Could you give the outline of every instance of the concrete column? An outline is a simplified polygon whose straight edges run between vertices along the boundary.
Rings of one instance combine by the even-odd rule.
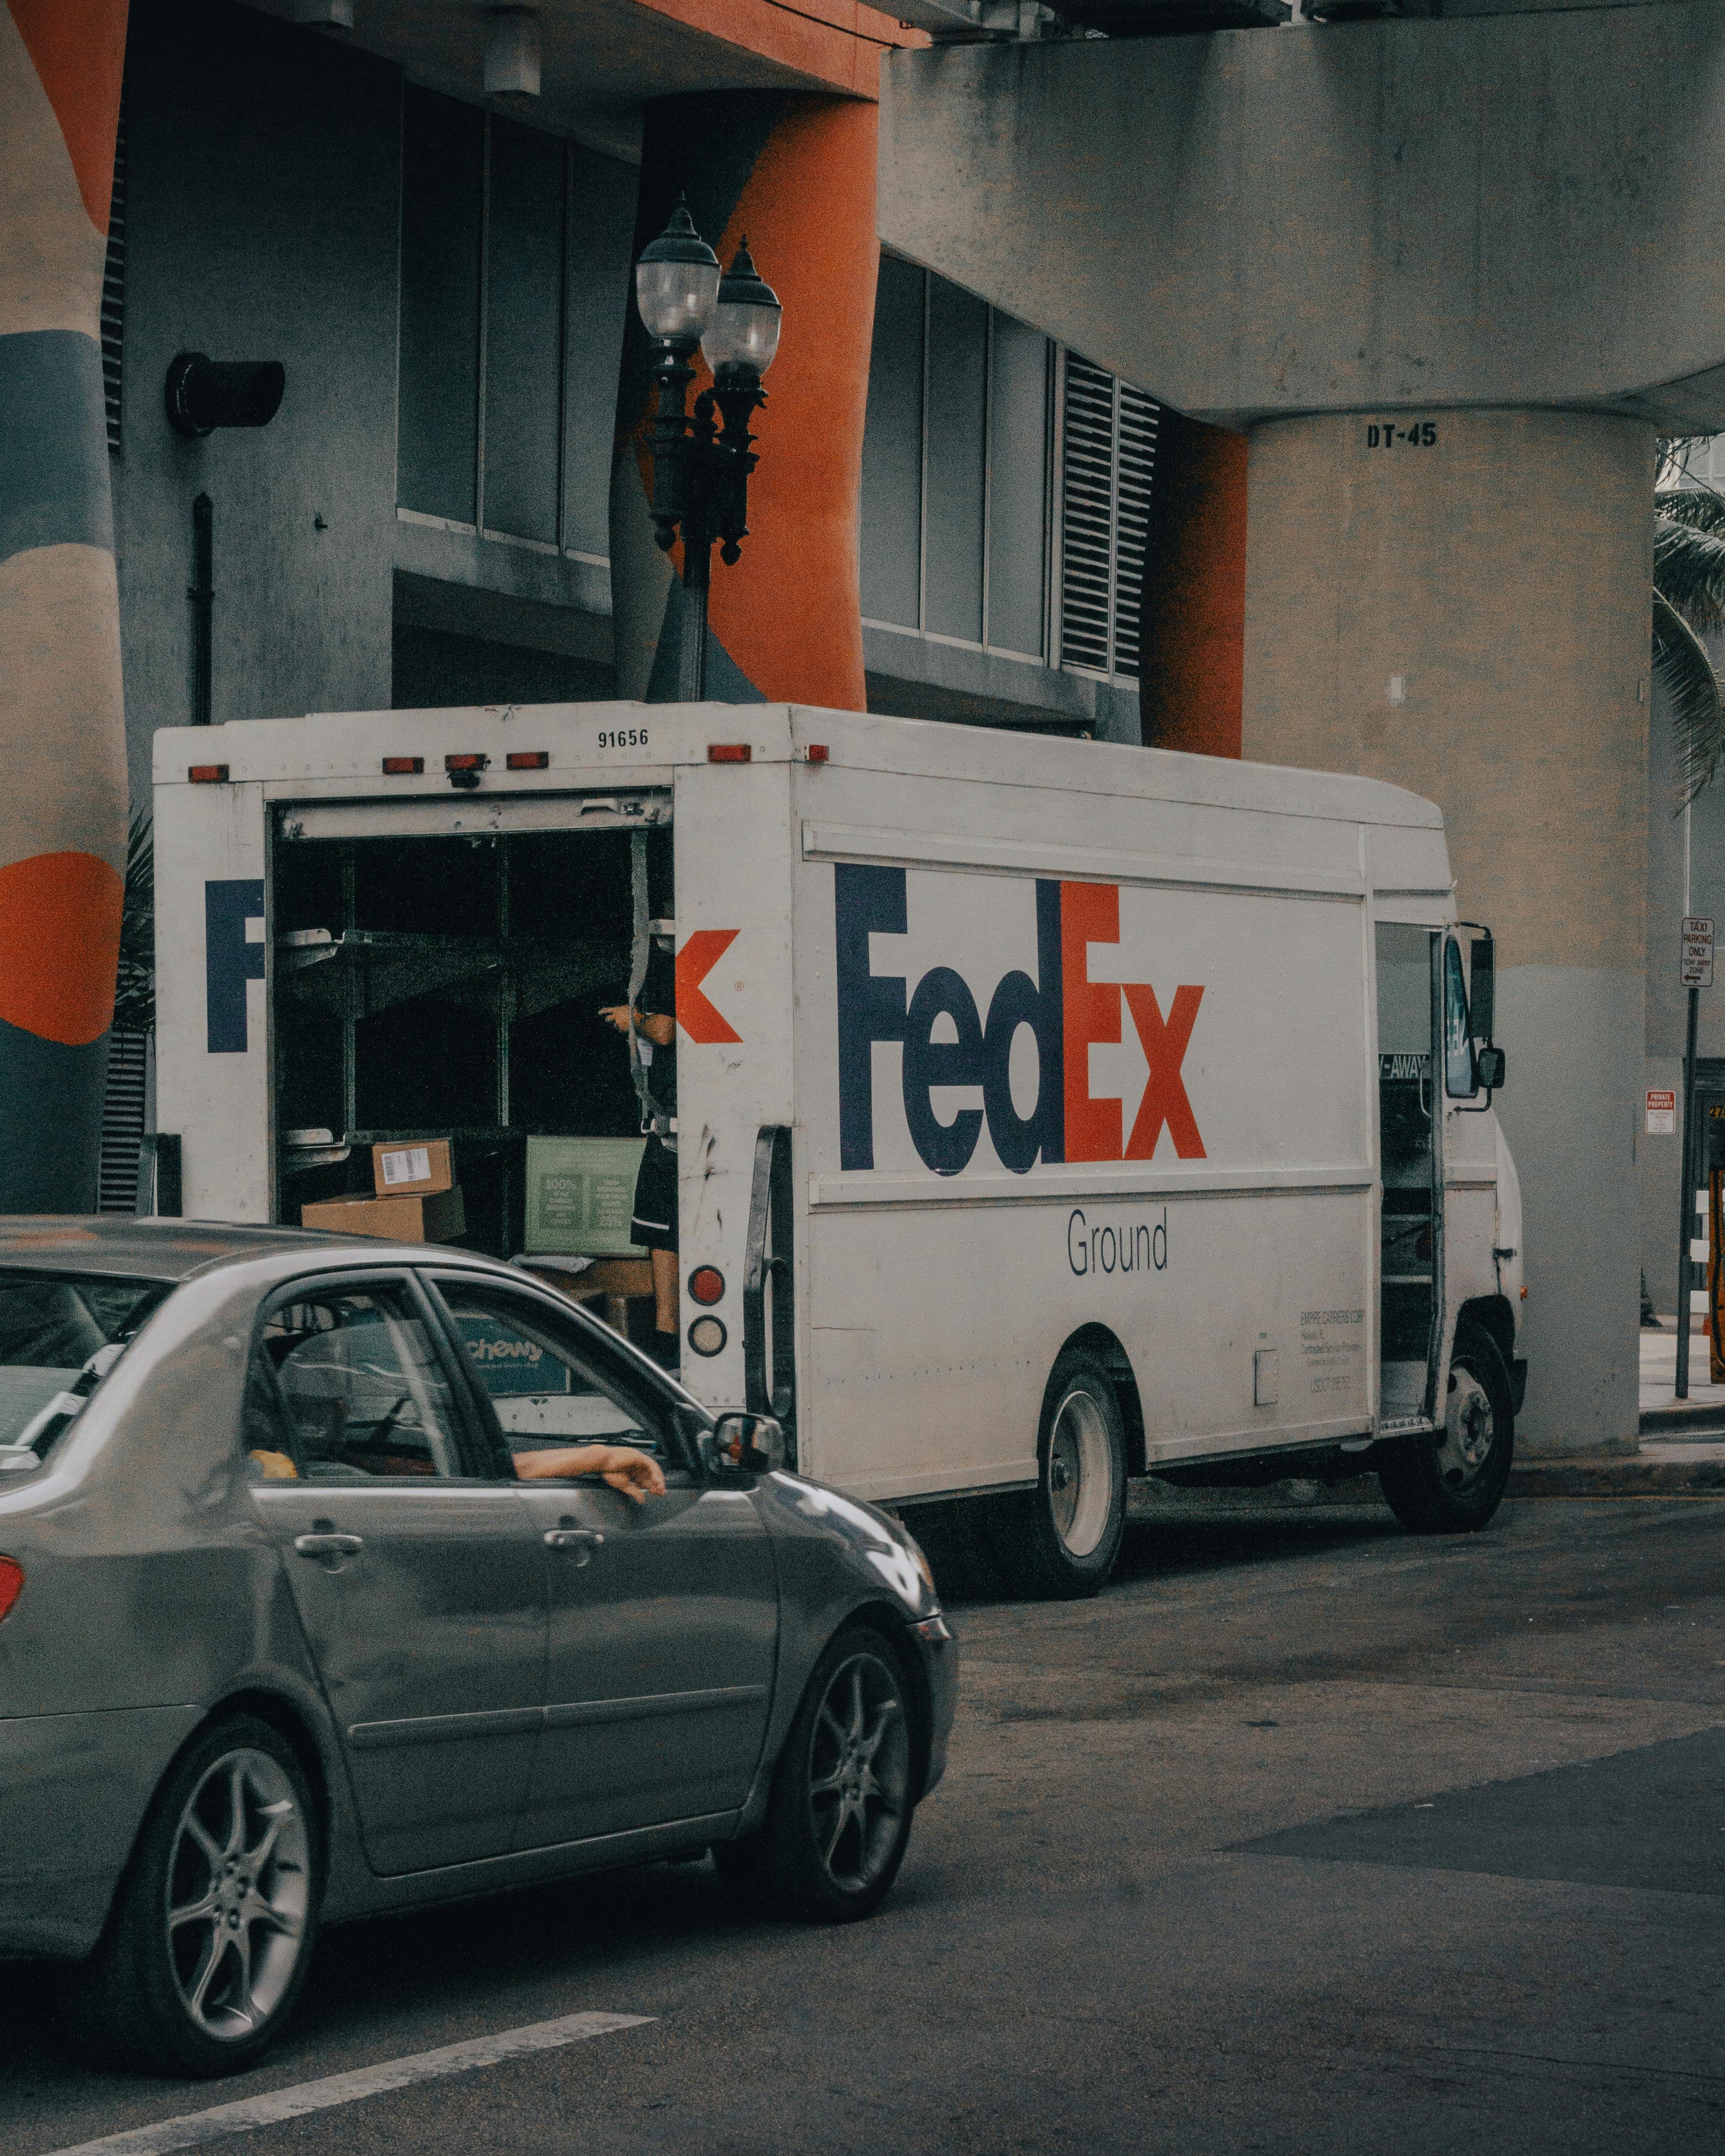
[[[0,1212],[90,1211],[95,1205],[106,1034],[111,1020],[122,902],[126,800],[118,609],[98,323],[126,18],[126,0],[7,0],[0,7],[0,730],[7,778],[0,798]]]
[[[680,192],[685,193],[695,223],[727,266],[746,238],[759,271],[785,308],[781,350],[766,380],[768,403],[755,421],[759,465],[749,485],[750,532],[737,564],[726,567],[715,552],[709,619],[708,694],[717,701],[793,701],[860,711],[865,708],[858,558],[859,499],[878,247],[874,224],[877,112],[872,101],[764,91],[722,91],[661,99],[646,108],[635,252],[661,232]],[[619,695],[662,700],[675,693],[680,616],[672,563],[656,551],[646,508],[651,473],[642,441],[648,413],[649,348],[631,298],[621,378],[611,506],[613,603]],[[711,382],[700,362],[692,397]]]
[[[1633,1127],[1642,1071],[1653,429],[1633,419],[1574,412],[1404,412],[1275,419],[1250,434],[1243,747],[1247,758],[1376,775],[1435,798],[1445,810],[1461,912],[1488,921],[1499,937],[1499,1038],[1508,1051],[1509,1082],[1497,1105],[1525,1193],[1531,1384],[1522,1430],[1536,1451],[1634,1448],[1636,1428],[1638,1230]]]

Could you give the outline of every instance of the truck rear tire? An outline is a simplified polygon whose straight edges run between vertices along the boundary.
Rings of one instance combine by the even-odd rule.
[[[1472,1532],[1488,1525],[1502,1500],[1513,1459],[1514,1409],[1509,1378],[1500,1352],[1490,1336],[1474,1326],[1460,1327],[1450,1360],[1444,1424],[1435,1431],[1400,1441],[1383,1461],[1378,1472],[1383,1494],[1400,1523],[1414,1533]]]
[[[1007,1591],[1041,1599],[1078,1599],[1098,1594],[1111,1572],[1124,1530],[1127,1482],[1123,1419],[1113,1381],[1101,1358],[1086,1348],[1072,1348],[1060,1356],[1045,1389],[1039,1439],[1037,1486],[1009,1504],[993,1537],[996,1560],[1008,1583]]]

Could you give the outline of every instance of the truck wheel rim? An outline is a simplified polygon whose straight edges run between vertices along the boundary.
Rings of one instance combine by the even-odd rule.
[[[1458,1365],[1450,1371],[1444,1430],[1438,1448],[1438,1467],[1443,1482],[1451,1489],[1466,1488],[1476,1481],[1489,1459],[1495,1443],[1495,1419],[1488,1393],[1472,1373]]]
[[[880,1657],[863,1651],[850,1657],[834,1671],[815,1721],[810,1759],[809,1804],[814,1842],[827,1875],[840,1890],[855,1893],[869,1888],[893,1856],[909,1800],[910,1736],[898,1683]]]
[[[1112,1496],[1112,1459],[1107,1426],[1101,1406],[1089,1391],[1076,1387],[1065,1396],[1055,1413],[1050,1443],[1048,1472],[1049,1505],[1053,1525],[1065,1548],[1075,1558],[1086,1558],[1098,1548],[1106,1535]]]
[[[281,1764],[267,1753],[245,1747],[222,1755],[201,1778],[175,1829],[169,1859],[166,1916],[170,1956],[180,1997],[187,2017],[203,2034],[219,2042],[236,2042],[255,2033],[270,2020],[288,1993],[301,1955],[310,1895],[309,1836],[295,1789]]]

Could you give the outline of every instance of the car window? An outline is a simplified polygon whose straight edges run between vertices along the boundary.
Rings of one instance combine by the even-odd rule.
[[[23,1271],[0,1271],[0,1456],[1,1464],[34,1464],[72,1420],[143,1322],[171,1291],[167,1282]]]
[[[248,1380],[244,1440],[255,1479],[331,1481],[459,1476],[466,1472],[457,1439],[458,1418],[449,1379],[433,1346],[417,1303],[404,1284],[316,1288],[297,1285],[270,1307],[261,1328]]]
[[[442,1275],[435,1283],[449,1309],[474,1376],[489,1399],[511,1454],[589,1443],[630,1445],[652,1452],[671,1465],[661,1419],[650,1401],[639,1397],[584,1347],[573,1327],[565,1327],[554,1311],[526,1299]]]

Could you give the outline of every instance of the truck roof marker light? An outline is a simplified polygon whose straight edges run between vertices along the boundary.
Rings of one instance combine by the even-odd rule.
[[[490,765],[490,758],[482,752],[448,753],[444,758],[444,767],[452,786],[462,790],[470,790],[479,787],[481,774]]]
[[[0,1621],[3,1620],[17,1602],[23,1587],[25,1576],[22,1566],[12,1558],[0,1556]]]
[[[510,752],[506,757],[506,768],[511,771],[523,771],[548,768],[549,758],[548,752],[543,750],[532,752]]]
[[[385,756],[381,762],[382,771],[386,775],[421,775],[424,768],[424,761],[422,756]]]
[[[829,746],[823,744],[809,744],[805,750],[805,760],[811,764],[822,764],[827,762],[829,757]]]
[[[709,743],[706,751],[707,761],[711,763],[749,763],[752,759],[752,747],[748,742],[736,743]]]
[[[188,767],[188,782],[194,783],[228,783],[230,767],[224,763],[193,765]]]
[[[695,1269],[689,1276],[688,1289],[691,1300],[703,1306],[715,1305],[722,1299],[725,1291],[725,1281],[721,1273],[716,1266],[702,1265]]]

